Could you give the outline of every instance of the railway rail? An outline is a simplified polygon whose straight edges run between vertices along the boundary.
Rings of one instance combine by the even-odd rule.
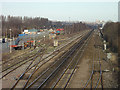
[[[29,58],[27,57],[28,59],[25,60],[22,60],[14,64],[14,65],[11,65],[11,66],[3,70],[2,72],[0,72],[0,73],[2,73],[3,75],[2,76],[0,79],[1,79],[13,71],[25,64],[28,62],[30,62],[32,60],[36,58],[39,56],[37,55],[40,51],[38,51],[37,53],[30,56]],[[67,46],[67,44],[59,48],[59,49],[57,49],[46,57],[42,61],[48,58],[51,57],[48,61],[60,52],[60,49],[64,48],[65,46]],[[68,43],[69,44],[72,43],[73,41],[70,42],[70,43]],[[5,74],[3,74],[3,72],[5,72]],[[78,39],[79,37],[75,39]],[[31,50],[33,52],[33,50]],[[86,33],[83,34],[83,35]],[[82,36],[79,36],[82,37]],[[30,68],[31,69],[32,67]],[[34,65],[33,66],[34,67]],[[52,56],[52,57],[51,56]],[[12,60],[13,60],[13,59]],[[6,62],[7,63],[7,62]]]
[[[29,80],[32,75],[31,74],[27,82],[24,86],[24,88],[40,88],[44,85],[45,85],[46,82],[50,80],[49,79],[53,76],[54,76],[55,73],[59,71],[57,70],[61,70],[59,69],[63,67],[61,66],[63,66],[70,61],[67,60],[72,57],[71,56],[76,52],[76,51],[80,46],[81,48],[81,44],[83,44],[84,40],[86,40],[90,34],[90,32],[88,36],[87,34],[86,37],[82,38],[82,40],[78,43],[77,43],[69,50],[67,50],[69,51],[65,53],[59,58],[60,59],[55,62],[48,68],[38,76],[37,77],[37,78],[33,80],[33,81],[28,84]],[[74,55],[74,60],[73,58],[71,62],[74,61],[75,57]],[[74,67],[74,69],[72,73],[72,75],[75,69]],[[76,67],[77,64],[75,64],[75,67]],[[76,62],[78,63],[78,61]]]
[[[37,53],[43,50],[41,49],[44,47],[38,47],[40,48],[29,50],[28,50],[25,52],[16,57],[12,58],[8,60],[3,61],[2,65],[1,63],[3,69],[2,72],[0,72],[1,73],[8,70],[9,69],[17,65],[18,64],[22,63],[26,64],[23,62],[31,60],[32,60],[33,57],[37,55],[35,54],[39,54]],[[26,54],[26,55],[23,54],[27,53]],[[28,59],[29,59],[30,60],[28,60]]]
[[[36,64],[36,66],[34,64],[35,67],[34,69],[29,76],[26,83],[25,83],[24,88],[28,87],[27,88],[33,84],[30,84],[28,85],[29,82],[32,76],[35,74],[36,71],[43,65],[51,59],[48,60],[48,61],[46,61],[40,64],[40,62]],[[23,78],[26,72],[27,73],[30,69],[26,69],[25,72],[19,77],[18,81],[13,85],[12,89],[14,89],[17,85],[19,81],[21,80],[21,78]],[[67,55],[67,58],[69,58],[71,54],[72,55],[73,52],[75,52],[75,49],[74,48],[71,48],[72,49],[67,51],[67,52],[63,53],[63,56],[61,58],[63,58],[63,56],[64,56],[69,53],[68,52],[72,51],[72,53],[70,54],[70,55]],[[44,72],[42,72],[42,74],[41,74],[42,75],[42,74],[45,74],[46,72],[48,72],[49,68],[44,71]],[[53,65],[56,65],[56,63],[58,63],[58,61],[59,61],[59,64],[61,61],[58,60],[56,62],[53,63]],[[34,83],[35,80],[37,80],[36,78],[32,83]],[[42,58],[40,61],[44,61]],[[56,50],[56,51],[59,51],[59,50]],[[38,79],[40,76],[38,76]],[[82,43],[82,41],[80,43]],[[78,45],[77,43],[76,45]],[[55,66],[55,68],[57,67]],[[52,52],[55,53],[55,52]],[[65,54],[65,53],[67,53]],[[78,46],[77,46],[78,47]],[[63,47],[62,47],[63,48]],[[73,50],[74,49],[74,50]],[[49,57],[49,56],[48,56]],[[46,58],[47,58],[47,57]],[[52,57],[51,57],[52,58]]]
[[[31,50],[29,50],[23,53],[16,57],[12,58],[8,60],[6,60],[1,64],[0,65],[5,66],[3,65],[7,65],[4,67],[8,67],[4,69],[3,68],[2,72],[0,72],[1,73],[5,72],[5,74],[3,74],[3,75],[0,79],[1,79],[13,71],[20,67],[28,62],[29,62],[34,59],[35,56],[36,58],[36,55],[39,51],[37,53],[30,55],[28,54],[30,54],[36,50],[33,49]],[[20,56],[26,53],[29,52],[31,53],[26,54],[30,56],[25,57],[27,56],[24,57],[22,57]],[[60,51],[59,50],[58,48],[57,50],[45,58],[45,59],[49,57],[56,52]],[[12,62],[10,61],[14,61],[14,59],[16,63],[12,64],[11,65]],[[60,48],[60,49],[66,46],[65,44],[64,46]],[[20,59],[18,60],[15,59]],[[71,43],[71,42],[70,41],[70,43]],[[20,61],[19,62],[19,60],[20,60]],[[10,62],[10,63],[9,64],[9,62]],[[8,66],[9,65],[11,66]]]
[[[18,64],[19,64],[26,61],[32,60],[34,56],[36,56],[37,53],[42,51],[42,49],[38,50],[37,51],[37,52],[33,54],[31,53],[27,54],[24,58],[12,59],[12,60],[8,61],[7,61],[3,63],[4,67],[9,66],[1,71],[3,72],[0,72],[1,73],[8,70],[9,69],[17,65]],[[14,59],[15,64],[14,62],[13,65],[11,61],[13,61]],[[10,66],[7,65],[10,64]],[[9,62],[10,62],[10,63],[9,64]]]
[[[103,90],[103,85],[102,74],[102,70],[101,66],[102,68],[101,63],[101,59],[100,48],[98,44],[99,44],[95,39],[95,35],[94,38],[94,46],[98,46],[95,48],[94,47],[94,52],[96,53],[93,53],[93,57],[92,66],[92,70],[91,74],[84,87],[83,86],[83,90],[86,90],[84,89],[88,87],[89,84],[89,88],[92,88],[90,89],[94,88],[96,90],[97,89],[99,85],[100,83],[101,87],[98,88],[100,88]],[[97,36],[96,38],[101,38]],[[94,58],[97,57],[97,60]],[[96,67],[97,64],[98,67]],[[100,76],[97,75],[98,73],[99,75]]]
[[[7,60],[3,60],[2,63],[3,64],[0,64],[0,66],[2,66],[3,69],[2,72],[0,72],[1,73],[13,67],[18,64],[22,63],[22,61],[25,65],[24,61],[26,60],[27,62],[27,60],[30,61],[27,59],[31,59],[30,60],[35,56],[36,56],[37,53],[38,55],[38,51],[40,49],[40,48],[40,46],[39,49],[37,48],[38,49],[31,48],[31,49],[24,52],[14,57]],[[41,51],[43,47],[44,48],[42,45],[41,45],[40,44],[41,48]],[[20,66],[23,64],[19,65]],[[25,54],[27,55],[24,55]],[[8,68],[8,66],[9,66],[9,67]],[[6,69],[6,67],[7,67],[7,68]]]
[[[40,51],[42,50],[38,50],[37,53],[36,53],[25,58],[23,59],[25,60],[21,60],[14,64],[10,66],[3,70],[1,71],[3,72],[0,72],[1,73],[3,74],[1,78],[0,79],[1,79],[13,71],[25,64],[28,63],[28,62],[33,60],[39,56],[38,53],[42,52]],[[53,53],[52,53],[43,59],[43,60],[48,58],[52,56],[53,59],[53,56],[57,55],[57,54],[59,51],[59,49],[55,50]],[[12,61],[17,58],[16,56],[15,58],[9,59],[11,60],[7,60],[2,64],[7,64],[11,61]],[[31,50],[28,52],[32,52],[35,50]],[[60,49],[66,47],[64,46],[60,48]],[[17,57],[20,58],[21,56]],[[30,70],[32,68],[31,66]],[[5,72],[5,74],[2,73]],[[24,54],[24,53],[23,52],[23,54]],[[34,68],[34,65],[33,66]]]
[[[75,55],[72,59],[71,61],[62,73],[57,79],[55,83],[54,81],[54,85],[53,83],[52,87],[49,87],[53,90],[55,88],[65,88],[63,89],[67,88],[67,86],[69,83],[71,79],[73,74],[74,74],[75,71],[79,61],[80,61],[81,58],[84,53],[85,48],[87,45],[87,44],[91,38],[90,35],[88,39],[87,37],[87,39],[84,43],[79,49]],[[79,56],[79,57],[76,56],[80,55]],[[72,69],[72,70],[69,69],[73,68]]]
[[[12,61],[16,59],[21,58],[21,56],[22,56],[26,53],[30,53],[28,52],[32,53],[30,52],[34,51],[34,49],[25,51],[22,53],[12,58],[5,60],[2,61],[2,64],[0,64],[1,67],[2,65]]]
[[[14,64],[13,64],[8,67],[2,70],[2,72],[0,72],[1,73],[5,72],[5,74],[3,74],[3,76],[0,79],[1,79],[13,71],[30,61],[34,59],[34,57],[36,57],[36,55],[38,52],[32,55],[30,55],[30,56],[26,57],[23,58],[22,60],[19,61]],[[23,55],[24,53],[21,54],[20,56],[17,57],[14,57],[14,58],[5,61],[1,65],[2,65],[6,64],[8,66],[9,62],[13,61],[13,60],[16,60],[17,61],[16,59],[21,59],[21,55]],[[64,47],[68,45],[65,45],[59,49],[55,50],[54,52],[47,56],[45,59],[48,58],[54,54],[56,55],[57,53],[56,52],[57,52]],[[36,50],[30,50],[30,51],[26,51],[31,53]],[[71,42],[70,42],[71,43]],[[26,53],[26,52],[25,52]],[[55,54],[56,53],[56,54]],[[24,59],[24,60],[23,60]]]
[[[15,70],[25,64],[29,62],[31,62],[35,61],[35,59],[39,56],[42,51],[42,49],[38,49],[37,51],[38,52],[32,55],[32,56],[25,59],[26,60],[21,60],[13,65],[13,66],[8,67],[1,72],[2,73],[2,77],[0,77],[0,79],[1,79],[7,75]]]

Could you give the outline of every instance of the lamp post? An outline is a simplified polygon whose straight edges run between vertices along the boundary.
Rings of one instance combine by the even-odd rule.
[[[12,51],[12,49],[11,44],[12,46],[11,37],[11,29],[9,29],[10,31],[10,54]]]

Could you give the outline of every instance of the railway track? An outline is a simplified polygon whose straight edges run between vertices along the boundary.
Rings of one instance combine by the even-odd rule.
[[[22,78],[24,78],[26,73],[28,73],[28,72],[31,73],[29,76],[27,81],[23,87],[25,87],[23,88],[27,87],[27,85],[29,82],[31,78],[37,71],[37,69],[38,71],[40,67],[41,67],[46,63],[52,58],[56,55],[53,55],[54,56],[49,59],[45,61],[45,59],[52,55],[54,53],[57,54],[58,54],[59,50],[58,48],[56,51],[49,55],[45,58],[40,60],[40,62],[32,66],[37,67],[33,69],[35,70],[31,71],[31,68],[25,70],[23,74],[19,77],[18,81],[14,84],[12,88],[13,90],[18,84],[18,82],[20,82]],[[46,69],[46,73],[47,71],[49,69]],[[65,47],[62,47],[59,49],[63,48]],[[54,62],[54,65],[56,62],[58,61]],[[64,55],[66,54],[64,53],[63,53]],[[42,73],[44,73],[43,71]],[[77,39],[78,39],[78,38],[77,37]],[[57,52],[58,53],[56,53],[56,52]],[[43,62],[42,63],[42,61],[43,61]],[[30,71],[31,72],[29,72],[29,71]]]
[[[29,51],[27,51],[25,53],[20,54],[20,56],[17,57],[14,57],[14,58],[5,61],[1,65],[5,65],[5,67],[8,67],[2,70],[2,72],[0,72],[0,73],[3,73],[3,76],[0,79],[6,76],[7,75],[18,68],[25,64],[28,62],[34,59],[34,57],[36,57],[36,55],[38,56],[37,54],[38,52],[41,52],[39,51],[37,52],[37,53],[35,53],[31,55],[28,55],[31,54],[33,51],[36,51],[34,49]],[[56,55],[57,53],[56,52],[58,52],[60,50],[58,49],[51,54],[47,56],[45,59],[48,58],[54,54]],[[27,54],[28,56],[26,57],[26,54],[25,57],[23,57],[21,58],[21,55],[22,55],[28,52],[31,52]],[[15,62],[14,63],[12,63],[13,60],[15,60]],[[65,44],[63,47],[60,48],[60,49],[66,46]],[[5,74],[3,72],[7,72]],[[17,58],[18,60],[16,60]],[[9,62],[11,62],[9,63]],[[15,62],[17,62],[15,63]],[[71,43],[71,42],[70,42]],[[56,54],[55,53],[56,53]],[[12,63],[12,64],[11,63]],[[10,64],[11,64],[11,65]],[[9,65],[10,65],[10,66]]]
[[[101,59],[101,54],[99,45],[100,43],[99,42],[95,40],[95,35],[94,38],[94,46],[96,46],[96,48],[94,48],[94,52],[96,53],[93,53],[92,69],[92,70],[91,74],[84,87],[83,88],[83,89],[88,88],[94,89],[93,88],[96,90],[97,88],[101,88],[103,90],[103,86],[102,73]],[[100,38],[98,35],[96,38]]]
[[[77,49],[83,46],[80,46],[83,44],[90,34],[90,33],[84,37],[82,37],[82,40],[81,40],[73,46],[69,49],[71,50],[69,50],[64,53],[63,53],[61,57],[59,57],[59,59],[54,62],[49,66],[51,67],[48,67],[40,73],[39,73],[37,77],[32,80],[31,79],[36,71],[45,63],[40,64],[42,65],[36,65],[38,66],[36,70],[35,68],[29,76],[27,80],[23,86],[24,90],[26,88],[39,88],[43,87],[47,82],[48,84],[49,79],[50,81],[52,76],[53,77],[59,72],[57,71],[61,71],[61,68],[63,68],[62,72],[66,66],[66,64],[70,63],[69,62],[70,59],[73,64],[72,60],[73,62],[74,60],[76,56],[75,57],[74,55],[76,54],[77,55],[80,50],[81,52],[80,48],[78,51]],[[77,64],[75,64],[76,63],[78,63],[78,61],[75,61],[74,64],[71,66],[74,66],[75,65],[74,70],[73,68],[72,75],[75,70]],[[12,89],[13,89],[15,88],[17,84],[15,84]],[[73,56],[74,56],[74,57],[74,59],[71,58],[71,56]],[[74,67],[70,67],[72,68]],[[77,53],[76,52],[77,50]]]
[[[7,68],[2,71],[2,77],[0,77],[0,79],[1,79],[7,75],[15,70],[25,64],[29,62],[31,62],[35,61],[36,58],[41,54],[42,50],[43,49],[39,49],[36,54],[34,54],[30,57],[26,58],[26,60],[21,60],[13,65],[14,66],[11,66]]]
[[[5,60],[2,61],[2,64],[0,64],[1,67],[2,65],[12,61],[19,58],[20,60],[21,56],[22,56],[26,53],[30,53],[34,51],[34,49],[30,50],[28,50],[12,58]]]
[[[5,60],[2,61],[2,65],[1,63],[0,66],[2,66],[2,70],[3,68],[2,72],[0,72],[1,73],[11,68],[12,67],[13,67],[18,64],[23,62],[25,65],[24,61],[26,60],[27,62],[28,58],[32,58],[31,59],[39,52],[37,51],[41,48],[37,49],[39,48],[36,49],[32,48],[31,49],[24,52],[12,58]],[[42,44],[41,46],[40,44],[42,50],[43,47]],[[25,54],[27,55],[24,55]],[[7,67],[7,68],[6,69],[6,67]]]
[[[80,61],[81,58],[84,53],[85,47],[86,49],[87,44],[91,38],[90,39],[90,35],[88,39],[87,37],[87,41],[86,39],[85,41],[76,53],[74,57],[73,57],[71,61],[67,66],[62,73],[61,75],[60,73],[60,75],[57,79],[51,86],[50,88],[53,90],[55,88],[63,88],[63,89],[67,88],[67,86],[69,83],[75,71],[79,61]]]
[[[39,57],[40,53],[41,55],[42,49],[38,49],[40,50],[36,50],[38,51],[34,54],[27,57],[23,60],[18,61],[20,62],[15,63],[9,67],[8,67],[1,72],[0,73],[2,73],[2,77],[0,77],[0,79],[1,79],[6,76],[10,73],[12,72],[23,65],[29,62],[31,62],[35,61],[36,58]],[[58,50],[55,51],[43,59],[42,62],[45,58],[46,59],[52,56],[52,57],[58,53],[60,51]],[[30,68],[30,69],[35,66],[35,64]],[[8,64],[8,62],[4,63],[7,64]],[[33,51],[32,50],[32,52],[33,52]]]
[[[36,58],[40,55],[37,55],[40,51],[38,51],[38,52],[32,55],[30,55],[29,57],[26,57],[26,59],[25,60],[21,60],[18,62],[10,66],[10,67],[8,67],[1,72],[0,72],[1,73],[3,74],[2,77],[0,79],[1,79],[13,71],[30,61],[29,62],[33,60]],[[50,59],[53,58],[55,55],[57,55],[59,52],[60,49],[64,48],[65,46],[67,46],[67,45],[62,46],[61,48],[55,50],[54,52],[50,54],[51,54],[44,58],[42,61],[48,58],[51,57],[48,61],[50,60]],[[5,64],[8,64],[8,62],[5,63]],[[72,43],[71,41],[70,43]],[[5,72],[5,74],[3,72]],[[29,58],[27,59],[27,58]],[[34,67],[34,65],[33,66]],[[32,50],[33,51],[33,50]],[[52,56],[52,57],[51,57]],[[12,60],[13,60],[13,59]],[[10,60],[11,61],[11,60]]]
[[[37,54],[36,56],[28,59],[28,61],[26,59],[26,61],[22,63],[17,66],[17,65],[14,67],[10,69],[10,67],[6,72],[5,70],[3,74],[2,72],[3,76],[1,78],[1,79],[13,71],[20,67],[29,61],[31,62],[35,60],[34,59],[38,57]],[[44,61],[46,59],[50,59],[48,61],[52,58],[56,56],[54,55],[57,55],[60,51],[60,49],[65,48],[65,45],[63,46],[59,49],[55,49],[57,50],[55,51],[54,52],[50,54],[46,57],[41,60],[41,63],[43,60],[44,62],[41,66],[45,64],[47,61]],[[30,70],[30,69],[34,68],[36,64],[35,63],[30,66],[32,67],[28,67],[30,68],[25,71],[29,72]],[[78,39],[77,37],[76,40]],[[70,42],[71,43],[74,41]],[[82,37],[81,35],[80,37]],[[66,44],[66,46],[67,46],[67,45]],[[69,46],[69,45],[68,44],[68,46]],[[33,60],[30,60],[31,59]],[[37,66],[37,68],[38,68],[38,67]]]
[[[42,49],[39,50],[39,49],[34,51],[36,53],[32,53],[33,51],[30,53],[26,55],[25,55],[25,57],[20,58],[22,56],[18,57],[19,58],[13,59],[9,61],[6,61],[3,63],[3,67],[4,69],[2,70],[3,73],[5,71],[15,66],[16,65],[21,63],[25,61],[29,61],[29,60],[32,60],[34,56],[36,56],[37,53],[42,51]],[[4,67],[6,67],[5,69]],[[28,60],[28,59],[30,59]],[[14,61],[13,60],[14,60]],[[12,61],[13,61],[13,62]],[[10,65],[10,66],[9,66]],[[0,73],[1,73],[1,72]]]

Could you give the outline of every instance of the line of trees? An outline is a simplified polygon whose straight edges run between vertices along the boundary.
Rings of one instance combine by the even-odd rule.
[[[46,18],[35,17],[35,18],[28,17],[24,16],[26,17],[21,17],[17,16],[19,17],[12,16],[8,15],[10,16],[1,16],[2,22],[2,36],[6,36],[5,35],[7,32],[9,38],[9,32],[10,34],[9,29],[12,29],[12,32],[13,36],[16,36],[20,33],[25,29],[36,28],[34,29],[47,28],[51,26],[51,21],[50,21]]]
[[[77,23],[70,23],[70,25],[67,21],[67,23],[65,22],[55,21],[51,21],[47,19],[49,18],[45,18],[35,17],[34,18],[25,16],[24,17],[16,16],[9,16],[11,15],[7,16],[3,16],[2,14],[1,18],[2,22],[2,36],[4,36],[11,37],[9,36],[10,34],[9,28],[10,29],[12,30],[12,36],[17,37],[19,33],[20,34],[24,29],[29,29],[33,28],[38,29],[42,29],[47,28],[45,29],[56,28],[64,28],[67,35],[68,34],[78,32],[81,30],[84,30],[89,28],[87,25],[81,22]]]
[[[64,30],[65,28],[65,33],[69,34],[78,32],[82,30],[90,29],[90,28],[87,24],[80,22],[76,23],[74,23],[70,25],[65,25]]]
[[[118,50],[118,43],[119,45],[120,43],[120,37],[118,33],[119,31],[120,33],[119,28],[120,30],[120,23],[119,22],[113,23],[115,22],[110,22],[106,23],[103,29],[104,38],[108,43],[109,41],[108,47],[114,52],[118,52],[119,51],[120,54],[120,50]]]

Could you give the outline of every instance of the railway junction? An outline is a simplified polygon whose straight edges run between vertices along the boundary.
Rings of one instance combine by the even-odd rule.
[[[105,88],[116,88],[117,86],[117,73],[114,69],[114,65],[112,64],[110,60],[107,60],[107,56],[103,46],[103,40],[101,37],[99,30],[95,29],[96,30],[86,30],[72,36],[68,38],[64,38],[63,40],[57,41],[61,44],[59,46],[54,48],[50,47],[48,43],[44,47],[40,47],[28,49],[24,52],[7,60],[4,60],[1,65],[2,67],[2,77],[0,77],[1,80],[2,78],[2,87],[7,89],[11,89],[13,90],[17,88],[22,89],[28,89],[28,90],[32,88],[36,89],[47,88],[53,89],[58,88],[64,88],[62,89],[69,88],[74,88],[72,89],[79,88],[84,89],[88,88],[92,88],[96,89],[99,88],[103,90]]]

